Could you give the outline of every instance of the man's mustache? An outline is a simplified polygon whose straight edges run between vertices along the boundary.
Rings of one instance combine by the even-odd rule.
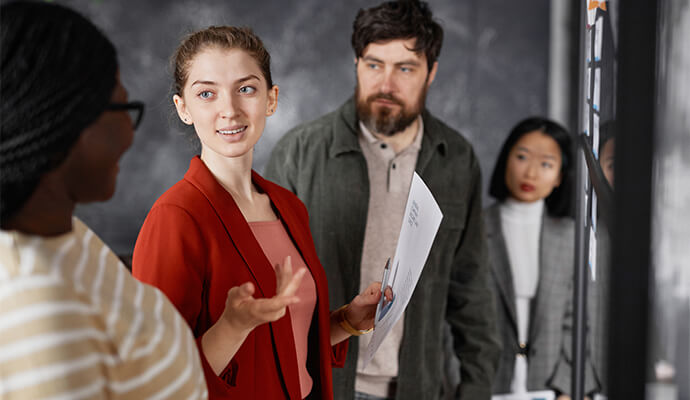
[[[401,106],[404,106],[404,103],[402,101],[391,94],[385,93],[378,93],[372,95],[367,98],[367,103],[370,103],[369,104],[378,99],[381,99],[393,102],[394,103]]]

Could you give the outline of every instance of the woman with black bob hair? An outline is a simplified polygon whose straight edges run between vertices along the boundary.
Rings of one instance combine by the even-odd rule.
[[[574,259],[574,222],[572,218],[572,197],[573,155],[571,135],[559,124],[544,118],[532,117],[522,121],[515,126],[504,143],[493,171],[489,193],[498,201],[485,210],[485,222],[497,314],[497,325],[503,348],[493,386],[494,394],[549,390],[566,399],[570,386],[570,367],[564,355],[569,353],[570,339],[569,333]]]
[[[144,398],[207,398],[207,390],[193,336],[183,319],[159,290],[134,280],[112,251],[85,225],[73,215],[75,204],[109,200],[115,190],[119,159],[132,143],[135,124],[127,111],[143,112],[143,103],[129,101],[119,78],[116,51],[111,42],[87,19],[66,7],[42,2],[13,2],[0,6],[0,90],[0,184],[0,399],[79,398],[139,399]]]
[[[574,171],[571,165],[573,160],[572,139],[570,133],[562,126],[548,119],[537,117],[531,117],[520,122],[512,129],[502,147],[492,174],[489,191],[490,196],[501,202],[511,195],[506,182],[506,168],[510,151],[523,136],[531,132],[538,131],[550,136],[558,145],[561,151],[561,181],[545,199],[545,203],[549,214],[555,217],[573,217],[573,203],[572,182],[574,178]]]

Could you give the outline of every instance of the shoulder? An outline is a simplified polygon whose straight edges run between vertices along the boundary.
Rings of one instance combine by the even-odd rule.
[[[182,179],[172,186],[157,199],[152,206],[147,216],[147,220],[154,218],[164,218],[181,219],[186,222],[190,219],[197,220],[203,220],[215,214],[209,201],[200,189],[186,179]]]
[[[567,217],[554,217],[548,214],[544,216],[544,229],[562,234],[570,235],[574,235],[575,225],[574,219]]]
[[[37,334],[47,334],[57,331],[78,331],[85,326],[92,325],[94,317],[99,312],[93,305],[91,296],[83,294],[83,290],[78,290],[73,282],[53,274],[46,274],[41,271],[36,271],[30,274],[13,276],[9,279],[0,281],[0,348],[10,348],[13,342],[22,341],[26,332],[33,332]]]
[[[451,127],[433,115],[427,109],[423,113],[425,135],[428,136],[427,143],[437,146],[446,159],[452,163],[460,165],[471,170],[479,171],[479,163],[471,143],[457,130]]]
[[[302,146],[307,145],[314,146],[325,145],[331,142],[336,130],[336,126],[344,122],[343,109],[348,103],[331,112],[321,116],[314,120],[300,124],[290,130],[281,138],[276,147],[279,148],[288,145],[297,145]]]
[[[548,241],[551,245],[560,247],[562,249],[570,249],[574,248],[575,232],[575,220],[569,217],[554,217],[547,214],[544,216],[543,223],[543,240]]]
[[[432,114],[426,109],[423,114],[425,130],[431,132],[433,135],[437,135],[455,150],[472,151],[472,146],[462,133],[448,125],[437,117]]]
[[[482,213],[486,231],[486,233],[489,238],[500,232],[500,202],[494,202],[483,210]]]
[[[176,254],[184,248],[191,255],[191,249],[202,253],[209,238],[214,236],[210,233],[213,227],[217,227],[219,218],[209,201],[199,190],[186,180],[181,180],[159,197],[148,212],[138,233],[134,250],[133,265],[136,270],[142,265],[137,261],[154,255],[169,256]],[[176,248],[164,250],[173,243],[175,244]]]
[[[205,192],[213,192],[219,186],[215,178],[208,168],[198,155],[190,160],[189,166],[183,178],[168,189],[157,199],[152,208],[163,205],[172,205],[187,209],[193,210],[209,202],[203,200],[206,198]]]
[[[176,205],[183,208],[193,208],[197,205],[199,200],[204,197],[202,192],[186,179],[182,179],[175,184],[162,194],[156,201],[153,206],[154,207],[165,205]]]
[[[490,205],[483,209],[482,213],[485,221],[487,221],[487,222],[500,219],[500,202],[494,202],[490,204]]]
[[[57,304],[63,301],[71,301],[86,304],[90,296],[83,296],[72,281],[65,279],[60,275],[47,273],[42,269],[26,274],[17,274],[0,281],[0,302],[2,313],[0,313],[0,321],[8,315],[6,311],[17,310],[33,305],[43,306],[48,307],[52,304]],[[6,327],[1,322],[0,327]]]

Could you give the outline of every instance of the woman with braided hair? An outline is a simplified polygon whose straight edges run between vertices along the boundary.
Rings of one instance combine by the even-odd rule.
[[[140,118],[144,104],[127,101],[127,93],[119,79],[116,52],[111,42],[88,20],[68,8],[47,3],[15,2],[0,6],[0,90],[0,135],[0,395],[1,399],[76,398],[140,399],[145,398],[207,398],[207,391],[194,339],[184,320],[161,292],[134,279],[109,248],[72,213],[77,203],[108,200],[114,193],[119,159],[132,143],[134,123],[126,111],[137,110]]]

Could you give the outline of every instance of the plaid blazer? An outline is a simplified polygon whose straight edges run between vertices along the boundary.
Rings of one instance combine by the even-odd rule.
[[[539,278],[537,292],[532,302],[528,332],[528,346],[526,350],[528,361],[528,371],[527,386],[528,390],[555,390],[566,393],[570,392],[570,366],[566,356],[570,351],[566,347],[570,346],[570,328],[574,262],[574,222],[568,218],[553,218],[544,213],[540,243],[540,255]],[[497,311],[497,330],[502,343],[502,351],[497,372],[493,384],[493,393],[509,393],[511,384],[516,354],[521,352],[519,345],[513,277],[500,221],[499,202],[486,209],[484,214],[494,294]]]

